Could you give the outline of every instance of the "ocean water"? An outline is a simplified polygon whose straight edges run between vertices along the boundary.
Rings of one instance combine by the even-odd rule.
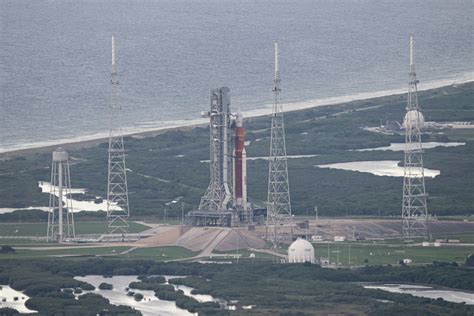
[[[406,87],[408,68],[408,35],[415,33],[415,59],[421,89],[473,80],[474,66],[473,4],[471,0],[398,0],[289,0],[285,1],[175,0],[0,0],[0,152],[68,141],[97,138],[107,135],[108,117],[111,34],[116,34],[118,69],[121,89],[119,98],[123,108],[123,123],[126,133],[193,123],[198,119],[201,111],[208,109],[209,87],[230,86],[232,107],[250,114],[266,113],[272,101],[273,42],[278,39],[281,49],[282,95],[287,109],[298,108],[402,91]]]

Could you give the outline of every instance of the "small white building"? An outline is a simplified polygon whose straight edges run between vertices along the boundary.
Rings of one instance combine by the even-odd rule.
[[[313,246],[307,241],[303,239],[299,238],[292,243],[288,249],[288,263],[302,263],[307,262],[316,263],[315,258],[315,252]]]
[[[334,241],[337,242],[341,242],[345,241],[345,236],[334,236]]]
[[[314,235],[311,237],[312,241],[322,241],[324,240],[323,237],[324,236],[318,235]]]

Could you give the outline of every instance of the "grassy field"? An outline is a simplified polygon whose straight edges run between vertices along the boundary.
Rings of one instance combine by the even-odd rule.
[[[414,264],[426,264],[434,261],[453,262],[463,263],[468,255],[474,253],[474,246],[443,245],[442,247],[426,247],[400,244],[336,243],[313,243],[317,259],[328,258],[328,250],[331,263],[343,266],[380,265],[392,264],[397,265],[399,261],[408,258],[412,260]],[[116,247],[100,247],[86,248],[72,247],[68,249],[51,249],[45,250],[17,249],[15,254],[8,254],[0,255],[0,259],[5,258],[34,258],[58,256],[86,256],[111,255],[128,259],[148,259],[158,261],[167,261],[194,257],[198,253],[179,246],[170,246],[147,248],[138,248],[124,254],[119,254],[131,248],[129,247],[118,246]],[[240,260],[248,261],[275,260],[274,255],[250,251],[246,249],[239,249]],[[229,254],[228,258],[218,257],[212,258],[218,261],[221,260],[228,261],[233,259],[237,251],[215,252],[221,254]],[[250,258],[251,253],[255,254],[255,258]],[[17,247],[26,246],[31,246],[18,244]],[[62,247],[56,243],[55,247]]]
[[[125,251],[131,247],[117,246],[119,247],[105,247],[83,248],[56,249],[54,250],[42,250],[20,249],[16,249],[16,254],[0,254],[0,259],[14,259],[12,258],[20,259],[45,258],[62,256],[66,257],[71,256],[106,256],[115,255],[121,252]]]
[[[433,242],[438,239],[444,239],[442,240],[449,239],[456,239],[460,241],[460,243],[474,243],[474,233],[469,233],[459,232],[461,233],[451,232],[453,233],[440,234],[436,234],[432,235],[430,240]],[[401,239],[385,239],[384,243],[395,244],[406,245],[405,241]],[[414,238],[412,243],[420,243],[427,240],[421,238]]]
[[[185,248],[177,246],[166,246],[162,247],[144,248],[139,248],[120,256],[123,258],[138,259],[149,259],[159,261],[164,261],[180,259],[189,258],[194,256],[198,254],[198,252],[194,252]]]
[[[47,223],[43,222],[38,223],[0,223],[0,236],[45,236],[47,229]],[[76,222],[75,224],[76,234],[99,234],[103,233],[107,231],[107,223],[104,221],[90,221],[92,222]],[[134,222],[130,222],[130,233],[138,233],[148,229],[148,227],[138,223]]]
[[[239,251],[214,251],[214,253],[219,254],[225,254],[229,255],[229,258],[234,258],[238,253],[239,257],[239,261],[241,259],[247,259],[251,260],[250,255],[253,254],[255,259],[269,259],[269,260],[274,258],[274,256],[270,254],[261,252],[251,251],[247,249],[239,249]]]
[[[414,264],[431,263],[434,261],[455,262],[463,263],[468,255],[474,253],[474,246],[455,246],[429,247],[398,245],[385,245],[377,244],[371,245],[367,244],[345,243],[331,243],[329,246],[329,253],[330,261],[345,266],[352,265],[382,265],[389,264],[396,265],[401,260],[408,258],[412,260]],[[324,243],[313,243],[315,249],[317,258],[323,257],[328,258],[328,244]],[[349,251],[350,253],[350,264],[349,261]]]
[[[198,254],[198,252],[194,252],[185,248],[176,246],[170,246],[147,248],[139,248],[123,254],[119,254],[131,248],[127,246],[105,247],[94,247],[82,248],[79,246],[75,247],[73,246],[67,249],[48,249],[46,250],[38,248],[38,250],[32,249],[20,249],[29,245],[17,245],[15,254],[0,254],[0,259],[8,259],[17,258],[21,259],[40,258],[45,258],[58,256],[62,256],[66,257],[71,256],[111,256],[129,259],[145,259],[159,261],[164,261],[189,258]],[[63,248],[65,245],[53,244],[47,244],[48,247],[52,246],[59,248]],[[46,246],[44,244],[35,246]]]
[[[405,245],[401,243],[385,244],[378,243],[374,244],[369,244],[356,242],[352,243],[329,243],[329,256],[331,263],[338,263],[342,266],[381,265],[388,265],[386,264],[398,265],[400,260],[407,258],[412,259],[414,264],[428,264],[434,261],[453,262],[463,263],[468,255],[474,253],[474,246],[456,246],[428,247]],[[240,256],[239,260],[252,260],[249,253],[255,253],[255,260],[275,260],[274,256],[266,253],[252,252],[244,249],[239,251]],[[328,257],[328,243],[313,243],[315,250],[317,260]],[[215,253],[230,254],[227,260],[231,260],[236,251],[229,252],[217,252]],[[286,253],[286,246],[282,246],[279,252]],[[350,253],[350,263],[349,260],[349,251]],[[276,261],[281,260],[277,257]]]

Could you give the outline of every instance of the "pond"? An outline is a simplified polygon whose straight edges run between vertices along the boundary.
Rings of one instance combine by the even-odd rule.
[[[100,201],[97,203],[93,200],[87,200],[75,199],[71,197],[66,196],[64,201],[66,205],[71,205],[68,203],[71,203],[74,212],[87,211],[98,211],[107,209],[107,200],[97,196],[94,197]],[[52,187],[51,183],[45,181],[41,181],[37,184],[43,193],[50,194]],[[82,195],[86,194],[86,189],[77,189],[71,188],[69,192],[73,195]],[[120,207],[114,204],[112,207],[114,209],[120,209]],[[56,188],[54,191],[57,197],[59,190]]]
[[[390,146],[379,147],[375,148],[372,148],[358,149],[354,151],[404,151],[405,149],[405,143],[391,143]],[[430,149],[438,147],[452,147],[463,146],[466,144],[462,142],[423,142],[422,144],[422,148],[425,149]],[[411,148],[415,148],[416,144],[412,144]]]
[[[140,293],[144,296],[143,300],[138,302],[132,297],[127,295],[126,289],[131,282],[138,281],[137,276],[115,276],[108,278],[97,275],[88,275],[81,277],[75,277],[75,279],[89,283],[95,286],[97,290],[91,291],[83,291],[99,294],[105,298],[109,299],[110,303],[116,305],[126,305],[138,310],[145,316],[163,315],[164,316],[179,316],[198,315],[181,309],[176,306],[174,301],[167,301],[158,299],[153,291],[130,289],[131,292]],[[192,297],[200,302],[219,302],[221,301],[209,295],[191,294],[193,288],[182,285],[172,285],[177,289],[182,290],[186,296]],[[97,287],[102,283],[108,283],[113,285],[113,290],[101,290]],[[170,279],[177,278],[183,278],[186,276],[164,276],[167,284]]]
[[[30,298],[21,292],[17,291],[13,289],[8,285],[0,285],[0,308],[7,307],[15,309],[19,312],[27,314],[31,313],[35,313],[37,311],[28,309],[25,305],[25,302]]]
[[[402,284],[371,284],[369,285],[363,285],[364,288],[371,289],[378,289],[394,293],[406,294],[410,294],[414,296],[427,298],[434,299],[441,298],[446,301],[458,303],[465,303],[468,305],[474,305],[474,294],[466,292],[454,290],[438,289],[429,286]]]
[[[404,177],[404,170],[403,166],[399,166],[400,161],[394,160],[381,160],[379,161],[361,161],[338,163],[327,164],[321,165],[315,165],[314,167],[322,168],[337,169],[351,171],[355,171],[369,173],[379,176]],[[427,177],[433,178],[440,175],[440,171],[426,168],[424,168],[424,176]],[[415,174],[421,174],[421,167],[420,170],[413,170],[412,173]]]

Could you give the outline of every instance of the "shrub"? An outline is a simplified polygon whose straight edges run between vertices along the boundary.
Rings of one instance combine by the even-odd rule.
[[[101,283],[98,288],[102,290],[111,290],[113,289],[113,285],[108,283]]]
[[[143,298],[143,294],[139,293],[134,294],[133,296],[136,302],[137,301],[141,301]]]
[[[75,288],[73,293],[76,294],[80,294],[84,291],[80,288]]]

